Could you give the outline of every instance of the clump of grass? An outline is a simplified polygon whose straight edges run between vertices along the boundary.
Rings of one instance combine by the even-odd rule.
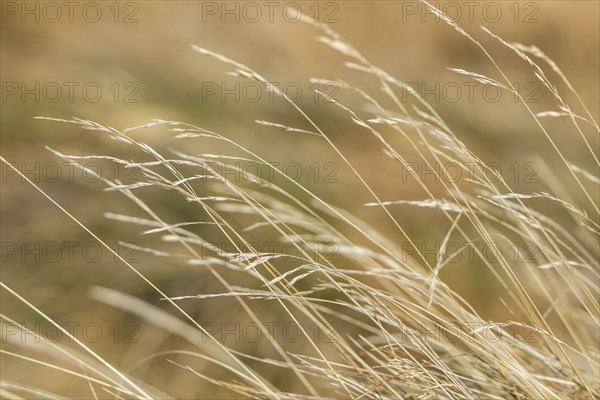
[[[257,121],[259,126],[318,137],[322,146],[329,146],[373,198],[365,206],[381,208],[396,236],[385,236],[390,227],[375,227],[321,198],[311,189],[289,178],[284,186],[242,169],[239,160],[264,165],[281,177],[290,178],[263,156],[219,133],[188,123],[158,120],[121,131],[84,119],[49,119],[74,124],[121,142],[131,156],[127,159],[104,155],[68,155],[52,149],[57,155],[85,170],[84,160],[109,162],[140,171],[134,183],[101,178],[110,190],[122,193],[142,211],[140,215],[105,214],[116,223],[130,223],[168,243],[164,248],[141,247],[137,250],[206,270],[223,289],[218,293],[170,293],[148,279],[142,268],[120,260],[148,284],[169,307],[163,309],[126,294],[104,288],[95,288],[90,295],[97,301],[127,311],[190,343],[198,351],[185,353],[189,360],[200,360],[211,367],[199,369],[177,360],[178,351],[166,352],[169,362],[162,368],[178,368],[205,383],[227,389],[230,394],[252,398],[296,399],[301,398],[461,398],[530,399],[553,398],[598,398],[600,391],[598,355],[599,293],[598,276],[598,177],[567,160],[541,118],[566,118],[596,166],[600,166],[596,152],[583,130],[590,128],[597,134],[600,130],[582,101],[577,105],[585,114],[578,115],[547,76],[548,67],[580,101],[578,94],[556,64],[537,48],[508,42],[485,30],[489,38],[498,41],[528,63],[557,103],[558,110],[533,111],[485,47],[445,15],[428,5],[487,56],[497,68],[496,79],[455,67],[454,71],[509,92],[520,99],[573,181],[548,178],[549,191],[520,193],[472,152],[432,106],[407,85],[369,62],[356,48],[325,24],[304,19],[322,33],[320,40],[349,59],[345,66],[365,73],[380,84],[384,99],[340,80],[333,83],[360,96],[366,105],[364,112],[330,98],[359,128],[379,141],[386,155],[405,171],[412,167],[403,150],[394,146],[389,136],[403,137],[422,163],[443,166],[450,162],[474,173],[470,182],[455,183],[443,178],[450,171],[432,168],[441,183],[443,196],[415,174],[415,182],[428,197],[420,200],[382,199],[336,142],[303,109],[258,72],[227,57],[194,45],[193,50],[223,62],[240,78],[259,83],[283,98],[307,123],[302,127],[288,127],[276,121]],[[439,277],[453,256],[444,252],[450,241],[492,243],[493,263],[475,246],[476,263],[488,269],[500,284],[515,320],[489,321]],[[63,364],[27,359],[87,381],[95,397],[97,387],[117,398],[164,398],[172,395],[115,368],[79,341],[81,353],[43,339],[41,344],[27,343]],[[258,356],[250,347],[232,348],[216,338],[186,310],[189,302],[230,298],[245,320],[253,322],[269,340]],[[448,220],[445,227],[431,227],[431,235],[442,242],[434,261],[423,254],[395,214],[394,207],[417,207],[440,213]],[[231,154],[188,154],[174,149],[166,156],[140,139],[147,128],[160,128],[172,134],[174,141],[220,142],[231,147]],[[167,222],[143,196],[150,189],[162,189],[182,199],[203,219]],[[303,333],[303,343],[290,350],[288,342],[272,337],[261,313],[295,323]],[[506,245],[514,242],[534,244],[539,250],[531,264],[509,256]],[[295,249],[295,256],[255,247],[256,237],[272,238]],[[37,389],[4,382],[2,391],[50,396]],[[4,288],[49,321],[43,312],[4,284]],[[234,171],[249,178],[241,182],[229,178],[222,171]],[[228,243],[228,250],[215,245],[210,237],[222,237]],[[410,104],[399,100],[398,91],[412,93]],[[317,340],[307,327],[314,327],[329,341]],[[287,382],[273,382],[272,376],[287,376]],[[335,258],[323,248],[336,248]],[[390,103],[396,108],[390,111],[382,101]],[[26,357],[3,350],[4,355]],[[571,191],[569,200],[559,194]],[[559,208],[556,214],[544,211]]]

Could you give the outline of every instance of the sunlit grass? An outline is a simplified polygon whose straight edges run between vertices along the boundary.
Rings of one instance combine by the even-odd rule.
[[[598,354],[599,295],[598,274],[598,176],[565,157],[543,118],[569,119],[574,146],[583,147],[586,157],[600,167],[596,152],[586,134],[600,132],[598,125],[558,66],[537,48],[507,42],[487,31],[529,65],[557,105],[555,110],[533,111],[486,48],[452,21],[445,20],[483,52],[498,69],[494,78],[461,69],[453,71],[507,92],[520,99],[545,138],[568,173],[569,180],[548,180],[548,191],[520,193],[465,145],[434,107],[403,82],[375,66],[327,25],[304,19],[319,31],[321,41],[348,58],[346,66],[362,72],[378,82],[382,93],[369,93],[344,81],[329,82],[360,96],[364,104],[346,104],[327,98],[362,130],[379,141],[384,154],[405,171],[412,167],[406,154],[416,155],[436,173],[442,194],[418,175],[410,175],[428,197],[418,200],[381,198],[360,169],[319,123],[261,74],[232,59],[195,45],[193,50],[224,63],[236,77],[259,83],[287,101],[290,111],[304,118],[305,126],[288,127],[277,121],[256,120],[258,128],[281,129],[293,145],[296,135],[310,135],[335,152],[339,161],[373,197],[365,206],[382,209],[388,225],[375,227],[324,199],[268,161],[268,143],[260,154],[230,139],[226,135],[184,122],[156,120],[124,131],[83,119],[45,119],[74,124],[120,142],[129,154],[128,159],[105,155],[71,155],[52,148],[53,153],[94,175],[83,161],[113,163],[137,171],[134,182],[121,182],[101,177],[108,190],[120,192],[141,211],[137,215],[105,214],[116,224],[135,224],[146,235],[159,237],[170,246],[164,248],[138,247],[138,251],[208,271],[223,290],[218,293],[171,293],[147,279],[142,266],[130,264],[116,253],[123,265],[145,281],[169,307],[160,308],[137,298],[108,288],[93,288],[91,295],[94,300],[130,313],[191,344],[197,352],[164,352],[170,362],[161,368],[181,368],[181,373],[194,374],[200,385],[217,385],[232,395],[254,398],[500,398],[597,398],[600,394]],[[87,381],[93,397],[142,398],[177,397],[112,366],[82,342],[76,341],[79,352],[45,340],[20,343],[39,352],[38,359],[3,350],[5,356],[19,358]],[[440,277],[453,263],[445,250],[450,243],[466,243],[455,252],[474,251],[476,264],[489,270],[503,290],[506,308],[515,316],[513,321],[491,321],[479,315],[477,304],[469,304]],[[243,345],[243,352],[218,340],[186,310],[186,303],[212,298],[233,299],[242,319],[256,324],[266,339],[259,356]],[[426,227],[438,241],[438,255],[429,258],[404,227],[394,207],[415,207],[445,216],[446,225]],[[171,135],[173,142],[222,142],[231,148],[231,154],[189,154],[180,150],[160,151],[144,143],[144,132],[152,127]],[[150,190],[171,192],[199,216],[197,220],[166,221],[145,197]],[[303,342],[291,351],[285,339],[271,337],[265,318],[292,322],[302,331]],[[9,399],[21,395],[54,396],[18,383],[4,381],[1,392]],[[242,169],[239,161],[262,164],[284,179],[280,184]],[[264,237],[295,249],[294,255],[257,248]],[[536,246],[533,263],[510,250],[513,243]],[[580,103],[567,105],[559,88],[547,76],[550,70]],[[449,181],[449,162],[471,174],[467,182]],[[10,293],[51,323],[40,306],[27,303],[27,293],[17,293],[3,284]],[[204,370],[181,362],[177,354],[204,361]],[[402,137],[411,148],[397,148],[389,137]],[[98,241],[103,241],[67,211],[62,210]],[[488,243],[493,260],[472,242]],[[413,93],[409,102],[400,101],[399,91]],[[227,249],[214,245],[216,236],[228,244]],[[286,376],[288,383],[274,382],[271,376]],[[329,340],[316,340],[313,327]],[[237,171],[235,180],[222,171]],[[4,315],[3,320],[19,325]]]

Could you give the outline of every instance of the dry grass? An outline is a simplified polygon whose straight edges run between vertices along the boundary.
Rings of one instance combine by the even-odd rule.
[[[194,45],[193,50],[223,62],[238,78],[258,82],[281,97],[307,122],[303,127],[288,127],[276,121],[256,121],[263,129],[282,129],[292,143],[297,135],[312,135],[317,146],[329,146],[373,198],[366,206],[379,208],[397,233],[394,237],[324,200],[307,186],[295,181],[261,155],[219,133],[183,122],[159,120],[123,131],[82,119],[49,119],[78,125],[120,142],[129,155],[126,159],[107,155],[71,156],[52,149],[53,153],[83,168],[86,160],[117,164],[137,171],[135,183],[112,181],[100,176],[109,190],[120,192],[141,210],[139,215],[106,214],[117,223],[137,224],[144,234],[162,239],[165,247],[143,247],[138,251],[205,270],[223,287],[220,293],[172,293],[147,279],[142,265],[133,265],[116,252],[122,264],[147,283],[169,307],[160,307],[112,289],[96,287],[90,295],[96,300],[134,315],[193,346],[197,351],[166,350],[148,353],[148,358],[162,357],[162,368],[180,368],[182,374],[195,374],[200,385],[216,385],[232,396],[256,398],[392,398],[494,398],[498,399],[599,398],[600,392],[598,349],[599,304],[598,245],[599,226],[598,176],[566,158],[544,118],[561,118],[570,122],[573,145],[583,147],[596,172],[600,166],[594,144],[600,128],[585,104],[565,104],[563,90],[578,94],[556,64],[535,47],[507,42],[487,30],[487,38],[499,41],[527,63],[558,107],[544,112],[532,109],[483,45],[449,19],[445,20],[498,66],[495,78],[455,68],[457,73],[499,88],[519,98],[562,164],[552,167],[566,172],[567,179],[546,176],[547,191],[520,193],[472,152],[430,104],[413,91],[408,103],[400,100],[399,91],[411,90],[401,81],[370,63],[360,52],[326,25],[307,19],[322,35],[320,40],[348,58],[346,65],[377,80],[383,92],[370,94],[346,82],[334,82],[344,90],[358,95],[366,107],[334,102],[366,135],[372,135],[400,170],[411,170],[406,149],[398,148],[390,138],[401,137],[439,179],[435,188],[417,175],[412,176],[428,198],[413,200],[381,198],[337,143],[303,109],[254,70],[227,57]],[[76,348],[46,341],[19,343],[39,354],[38,359],[3,349],[5,356],[20,358],[89,382],[90,397],[141,398],[178,397],[115,367],[75,337]],[[477,305],[467,303],[439,277],[452,266],[452,257],[467,251],[475,253],[473,264],[488,269],[502,286],[505,307],[515,319],[493,322],[479,315]],[[240,320],[253,323],[266,339],[258,345],[231,346],[215,337],[190,312],[189,304],[215,298],[240,312]],[[445,216],[446,225],[426,227],[439,244],[436,256],[430,258],[407,232],[394,207],[418,207]],[[222,142],[232,150],[227,154],[189,154],[176,150],[164,155],[144,142],[144,131],[161,128],[179,142]],[[143,198],[152,189],[172,193],[198,220],[167,221]],[[302,332],[300,344],[271,336],[266,319],[293,323]],[[2,382],[2,397],[60,397],[16,382]],[[250,174],[239,162],[257,163],[273,170],[285,183]],[[473,174],[469,181],[451,182],[446,166],[451,164]],[[512,251],[516,242],[538,249],[529,263]],[[294,249],[294,255],[256,247],[266,239]],[[17,293],[2,283],[2,287],[51,323],[41,307],[27,303],[27,293]],[[96,234],[63,210],[95,239],[104,244]],[[465,243],[452,254],[445,252],[451,243]],[[234,171],[245,180],[230,179],[223,171]],[[474,242],[487,243],[491,258]],[[215,246],[217,236],[228,246]],[[9,316],[2,319],[18,325]]]

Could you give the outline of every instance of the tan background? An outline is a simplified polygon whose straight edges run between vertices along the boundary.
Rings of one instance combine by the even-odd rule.
[[[278,6],[274,22],[220,21],[218,16],[203,16],[201,1],[151,1],[137,2],[136,23],[122,23],[125,13],[135,9],[122,2],[116,24],[110,2],[99,2],[104,16],[96,23],[86,22],[76,10],[72,24],[64,17],[58,22],[20,20],[22,9],[15,15],[2,14],[0,75],[5,89],[7,83],[45,84],[55,82],[97,83],[102,89],[102,100],[90,104],[77,89],[73,103],[64,98],[55,103],[3,93],[0,115],[1,155],[27,169],[36,169],[39,186],[110,244],[120,240],[161,247],[158,241],[140,236],[138,228],[104,219],[103,212],[139,213],[119,194],[101,192],[102,186],[77,177],[53,183],[44,167],[60,160],[45,149],[45,145],[68,154],[118,154],[124,150],[98,132],[83,131],[76,126],[32,119],[36,116],[67,118],[75,116],[123,129],[155,118],[184,121],[226,134],[275,162],[294,160],[307,168],[315,162],[341,162],[323,143],[304,136],[292,137],[252,123],[259,118],[307,129],[306,123],[283,101],[223,102],[216,96],[202,102],[202,83],[243,82],[223,75],[232,68],[194,52],[189,44],[196,44],[244,63],[272,81],[297,82],[304,89],[300,105],[315,118],[384,199],[424,199],[424,193],[411,182],[400,183],[397,165],[383,158],[379,145],[335,107],[314,101],[308,78],[343,79],[376,94],[378,83],[363,74],[343,68],[345,58],[315,40],[318,30],[304,24],[284,22]],[[77,252],[73,263],[63,257],[56,263],[10,255],[1,263],[2,280],[60,322],[98,323],[103,337],[91,346],[123,369],[151,352],[188,346],[130,316],[87,299],[88,288],[98,285],[119,289],[158,304],[157,295],[106,252],[98,262],[88,262]],[[446,69],[454,66],[500,79],[492,65],[472,43],[442,22],[406,15],[406,5],[393,1],[350,1],[337,3],[336,23],[330,24],[375,64],[405,82],[449,83],[466,81]],[[460,24],[481,41],[515,82],[534,82],[529,66],[478,28],[481,24],[506,40],[537,45],[561,67],[598,121],[599,54],[598,1],[550,1],[533,3],[537,9],[520,2],[518,22],[514,21],[514,2],[498,2],[504,15],[497,24],[484,20],[478,6],[473,24],[463,19]],[[433,102],[437,110],[467,144],[486,161],[494,161],[505,167],[542,158],[552,167],[557,158],[522,106],[506,99],[494,105],[476,95],[475,101]],[[29,246],[71,242],[86,244],[94,241],[38,192],[2,167],[1,242]],[[222,291],[202,269],[181,265],[174,261],[140,255],[138,265],[149,278],[171,295]],[[446,280],[489,318],[510,318],[498,300],[502,293],[490,273],[475,265],[464,264],[449,273]],[[317,194],[364,217],[394,239],[400,240],[381,212],[361,206],[372,199],[341,163],[336,183],[311,185]],[[175,368],[162,368],[159,361],[144,367],[135,375],[180,398],[195,398],[216,389]],[[11,380],[27,379],[36,385],[74,395],[86,390],[84,386],[66,385],[62,375],[41,369],[33,377],[30,364],[2,357],[2,376]],[[442,215],[398,206],[393,213],[417,241],[442,240]],[[200,320],[235,319],[236,310],[226,308],[226,301],[185,302],[185,308]],[[553,137],[571,160],[588,169],[592,165],[580,142],[562,133],[560,123],[549,121]],[[211,143],[182,146],[162,131],[151,131],[139,136],[164,152],[169,146],[195,153],[217,152]],[[41,319],[4,291],[1,312],[32,327]],[[158,213],[176,222],[196,217],[180,203],[157,197],[152,203]],[[135,322],[137,343],[127,344],[121,337],[114,342],[110,327]],[[556,104],[542,89],[534,111],[556,110]],[[126,83],[136,83],[138,103],[123,103]],[[358,97],[340,93],[358,112],[363,104]],[[536,9],[536,23],[523,23],[524,14]],[[116,82],[121,91],[117,103],[110,88]],[[312,13],[314,2],[300,2],[305,12]],[[333,10],[323,2],[317,5],[321,13]],[[597,150],[599,137],[588,135]],[[544,189],[542,184],[528,187],[529,191]]]

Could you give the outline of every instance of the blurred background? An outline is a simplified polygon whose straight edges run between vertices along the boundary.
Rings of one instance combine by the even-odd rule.
[[[139,209],[117,192],[103,192],[104,184],[70,168],[45,146],[66,154],[130,156],[128,148],[99,132],[83,130],[77,125],[34,119],[39,116],[67,119],[78,117],[123,130],[156,119],[183,121],[228,136],[270,161],[299,168],[298,180],[320,196],[366,220],[401,246],[403,240],[381,210],[362,206],[374,199],[328,145],[318,138],[255,124],[259,119],[308,130],[312,127],[288,104],[244,80],[224,74],[234,68],[193,51],[192,44],[217,52],[248,66],[271,81],[276,82],[313,118],[384,200],[423,200],[427,195],[386,156],[377,140],[353,123],[347,113],[313,93],[316,88],[342,101],[362,116],[370,117],[358,95],[310,82],[310,78],[341,79],[383,100],[378,82],[365,73],[343,67],[348,58],[316,40],[321,33],[312,26],[295,21],[284,12],[293,3],[170,1],[114,2],[72,2],[72,9],[59,2],[2,2],[0,68],[2,87],[0,118],[1,155],[106,242],[115,247],[170,296],[220,292],[224,289],[203,268],[141,253],[131,254],[116,244],[121,241],[157,248],[167,247],[157,239],[140,235],[140,227],[104,218],[104,212],[143,216]],[[501,95],[480,85],[469,90],[471,80],[447,69],[459,68],[502,80],[494,66],[472,42],[414,2],[390,1],[298,2],[302,13],[328,23],[374,64],[404,82],[412,82],[459,137],[487,163],[496,163],[517,192],[547,191],[544,178],[560,181],[569,173],[557,166],[559,159],[524,106],[507,93]],[[1,200],[2,281],[62,324],[74,324],[74,332],[109,361],[179,398],[198,398],[228,394],[175,367],[165,368],[164,358],[132,366],[148,354],[169,349],[187,349],[189,345],[131,315],[90,300],[88,290],[96,285],[117,289],[169,309],[145,283],[119,262],[47,199],[3,164]],[[599,106],[599,2],[587,1],[505,2],[436,2],[491,53],[535,113],[558,109],[557,103],[535,77],[530,66],[479,27],[483,26],[507,41],[537,46],[559,65],[597,121]],[[502,289],[488,270],[475,263],[457,263],[443,279],[488,319],[508,319]],[[449,225],[443,214],[399,205],[391,210],[416,243],[440,242]],[[581,168],[598,172],[582,141],[564,121],[549,119],[543,123],[566,157]],[[163,153],[172,147],[193,154],[220,152],[224,148],[213,140],[177,142],[167,130],[151,128],[134,135]],[[239,321],[237,303],[221,299],[183,302],[184,309],[201,322]],[[187,203],[153,191],[148,198],[154,210],[169,222],[203,218]],[[7,291],[1,291],[2,313],[48,336],[57,333]],[[34,384],[74,397],[86,392],[86,384],[40,368]],[[32,375],[31,363],[4,356],[1,365],[3,379],[19,381]],[[548,75],[577,113],[584,113],[573,95],[548,68]],[[98,163],[104,177],[125,179],[126,172]],[[411,162],[419,159],[401,139],[389,138]],[[599,149],[598,135],[583,127],[593,149]],[[585,198],[565,187],[567,193],[586,208]],[[598,198],[598,186],[590,186],[593,197]],[[389,100],[384,107],[395,110]]]

